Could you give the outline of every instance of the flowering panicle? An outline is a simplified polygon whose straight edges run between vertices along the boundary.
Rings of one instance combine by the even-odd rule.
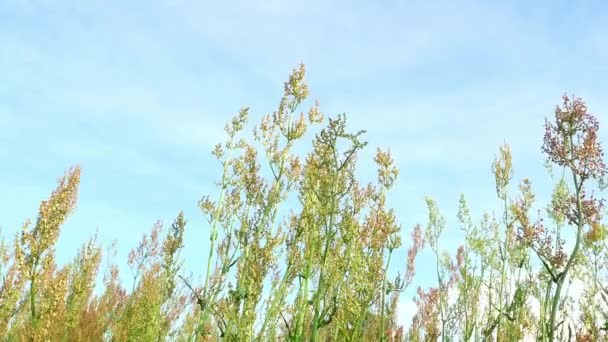
[[[513,174],[512,165],[512,158],[510,149],[508,145],[504,144],[505,145],[500,146],[499,152],[499,156],[495,158],[495,159],[492,165],[492,170],[495,176],[496,190],[498,197],[502,199],[506,199],[506,190],[509,183],[512,178]]]
[[[606,166],[603,160],[603,150],[597,139],[599,126],[597,119],[587,111],[587,106],[580,98],[564,96],[562,106],[557,106],[555,110],[555,121],[551,123],[547,120],[545,125],[546,129],[543,146],[543,150],[551,161],[560,166],[570,168],[581,180],[592,179],[600,180],[607,174]]]

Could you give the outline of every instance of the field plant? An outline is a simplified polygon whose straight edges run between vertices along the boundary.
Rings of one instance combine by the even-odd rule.
[[[501,209],[474,218],[464,194],[459,199],[454,225],[442,215],[436,200],[426,197],[427,222],[403,231],[397,213],[388,200],[400,173],[389,149],[377,149],[372,160],[362,160],[368,145],[364,131],[351,129],[345,114],[323,115],[318,103],[310,100],[304,64],[297,66],[286,81],[276,109],[254,121],[249,108],[243,108],[225,127],[226,139],[212,150],[221,170],[216,193],[203,196],[198,205],[208,221],[208,248],[198,264],[201,277],[185,275],[181,251],[185,243],[200,243],[183,239],[188,220],[181,211],[167,227],[158,220],[128,255],[128,268],[121,271],[113,259],[114,245],[104,251],[95,236],[83,244],[69,264],[57,265],[55,252],[62,226],[76,207],[81,173],[79,166],[68,169],[48,198],[40,203],[35,221],[26,220],[17,235],[0,239],[0,336],[6,341],[474,341],[599,341],[608,339],[608,245],[603,194],[607,171],[599,138],[599,123],[580,98],[564,95],[552,118],[546,120],[542,151],[546,155],[552,191],[549,202],[538,204],[531,179],[516,180],[509,144],[500,145],[491,169],[495,183],[496,207]],[[408,326],[400,325],[399,308],[405,290],[413,291],[415,312]],[[435,280],[423,286],[415,281],[417,256],[424,250],[430,256],[425,265]],[[357,176],[360,163],[373,164],[377,175],[370,181]],[[457,245],[445,242],[444,235],[449,229],[463,236]],[[406,259],[397,258],[405,247]]]

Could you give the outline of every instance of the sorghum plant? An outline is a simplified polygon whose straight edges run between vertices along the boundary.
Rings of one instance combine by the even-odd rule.
[[[399,276],[390,282],[387,272],[394,252],[401,244],[395,212],[386,206],[386,195],[395,182],[398,172],[389,153],[379,149],[374,160],[378,166],[378,180],[376,185],[361,185],[354,176],[358,152],[367,145],[361,138],[363,132],[349,133],[344,114],[330,120],[313,141],[313,148],[302,164],[292,147],[304,137],[309,125],[323,122],[323,117],[316,103],[308,112],[308,119],[302,114],[296,116],[297,108],[308,96],[308,88],[304,81],[304,66],[299,66],[285,83],[284,94],[276,112],[263,118],[261,124],[254,129],[253,142],[237,138],[243,134],[249,111],[243,109],[226,129],[229,137],[227,142],[216,147],[214,153],[223,166],[219,200],[215,203],[205,196],[199,205],[208,216],[211,228],[211,245],[204,285],[199,289],[193,289],[200,315],[198,335],[206,339],[270,340],[280,338],[292,340],[360,339],[369,336],[385,341],[399,329],[394,327],[393,310],[389,300],[412,281],[414,260],[421,245],[421,238],[410,248],[405,281]],[[291,199],[299,199],[299,209],[282,216],[281,206]],[[265,164],[258,155],[256,145],[264,152]],[[286,262],[278,261],[283,254]]]
[[[277,110],[267,115],[248,134],[249,109],[244,107],[226,127],[227,139],[212,151],[221,164],[218,200],[205,196],[198,204],[209,220],[209,251],[203,263],[201,285],[193,285],[192,276],[183,276],[180,257],[187,222],[181,212],[166,232],[159,220],[128,256],[129,270],[122,278],[110,252],[103,255],[95,237],[86,242],[68,265],[58,265],[54,257],[61,226],[76,206],[81,169],[68,169],[49,198],[41,203],[35,223],[26,221],[13,243],[0,239],[0,337],[7,341],[338,341],[517,341],[534,337],[540,341],[566,340],[595,341],[606,339],[608,328],[608,239],[603,202],[597,196],[605,187],[607,171],[598,139],[598,123],[580,99],[565,96],[552,121],[546,120],[543,150],[549,162],[562,171],[545,211],[535,210],[536,198],[530,179],[521,180],[516,197],[509,192],[513,175],[511,151],[505,143],[491,165],[501,210],[495,215],[486,212],[478,222],[473,219],[464,196],[460,198],[457,218],[465,242],[454,251],[445,251],[441,241],[447,225],[434,200],[427,198],[428,222],[426,229],[417,224],[411,231],[406,261],[395,259],[403,240],[397,214],[388,204],[388,193],[393,189],[399,173],[390,151],[377,149],[374,159],[378,178],[366,184],[355,176],[362,150],[367,147],[363,131],[350,131],[345,114],[325,118],[316,102],[304,113],[299,111],[308,96],[304,65],[297,67],[285,84]],[[434,257],[436,284],[427,289],[417,286],[416,311],[407,334],[397,321],[399,293],[414,282],[416,256],[427,245]],[[311,125],[321,124],[309,150],[302,144]],[[388,270],[403,268],[405,272],[394,275]],[[97,280],[100,267],[103,279]]]
[[[473,225],[468,206],[463,194],[460,196],[458,218],[461,224],[465,237],[465,244],[458,249],[457,254],[457,264],[460,265],[459,271],[458,294],[458,307],[457,311],[460,318],[461,339],[468,342],[472,339],[479,339],[478,335],[480,319],[481,280],[483,276],[477,276],[478,266],[478,258],[475,257],[474,250],[475,239],[479,234],[478,228]]]
[[[154,226],[150,235],[144,235],[137,248],[130,252],[128,262],[133,274],[133,289],[121,309],[119,319],[112,325],[112,338],[122,340],[164,340],[173,338],[177,335],[175,322],[180,319],[186,305],[186,296],[181,282],[177,282],[177,275],[180,269],[179,252],[183,245],[183,234],[186,223],[183,213],[179,213],[163,240],[160,236],[163,230],[162,224],[158,221]]]
[[[597,119],[588,112],[585,104],[581,99],[564,95],[562,107],[556,106],[554,122],[546,121],[546,130],[543,147],[543,152],[547,154],[548,159],[556,165],[563,168],[570,175],[572,190],[557,200],[554,209],[557,215],[563,215],[568,225],[575,226],[575,240],[568,256],[564,250],[564,245],[559,235],[542,241],[538,235],[530,237],[537,246],[537,254],[541,259],[545,259],[544,265],[552,280],[556,284],[550,300],[551,304],[548,319],[548,338],[551,342],[555,337],[558,309],[562,299],[561,294],[563,285],[578,257],[585,233],[592,234],[600,229],[600,214],[603,203],[594,197],[587,194],[584,187],[591,181],[601,181],[605,176],[607,171],[603,158],[603,151],[597,139],[599,125]],[[556,244],[554,249],[549,247],[551,242]]]
[[[67,171],[63,177],[59,179],[57,188],[47,200],[41,202],[39,209],[38,217],[34,226],[29,221],[24,224],[23,228],[15,242],[15,250],[14,254],[17,277],[23,279],[27,288],[17,308],[22,305],[28,309],[22,308],[14,313],[18,322],[14,327],[15,336],[36,340],[42,340],[56,338],[61,331],[53,323],[65,319],[65,304],[62,297],[66,291],[70,268],[56,269],[54,248],[58,238],[61,226],[75,207],[77,198],[80,175],[80,168],[76,167]],[[8,299],[12,301],[15,297],[9,293],[15,290],[21,292],[21,288],[7,290]]]
[[[450,303],[448,297],[451,291],[459,280],[459,269],[463,266],[458,262],[464,262],[462,258],[457,259],[456,263],[453,262],[447,251],[442,250],[439,246],[440,238],[445,228],[445,220],[439,211],[436,203],[433,199],[426,197],[426,202],[428,210],[428,224],[425,233],[425,241],[427,242],[435,257],[436,274],[438,287],[437,289],[431,289],[428,295],[433,294],[438,296],[438,310],[440,318],[440,325],[438,333],[442,341],[450,341],[455,334],[456,316],[456,307]],[[424,292],[419,291],[419,295],[425,295]],[[436,295],[434,291],[438,291]],[[427,336],[430,333],[426,332]]]

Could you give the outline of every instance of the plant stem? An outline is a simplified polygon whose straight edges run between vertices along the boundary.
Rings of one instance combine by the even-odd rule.
[[[382,287],[381,300],[381,339],[380,341],[384,342],[386,337],[385,336],[385,305],[386,281],[388,272],[388,268],[390,264],[391,259],[393,250],[389,248],[389,251],[387,263],[384,271],[384,275]]]
[[[555,322],[558,308],[560,301],[560,297],[563,284],[568,273],[574,262],[581,244],[583,227],[584,226],[583,217],[581,195],[582,184],[583,180],[579,180],[574,169],[572,169],[572,174],[575,191],[576,200],[577,230],[575,245],[564,269],[558,276],[557,286],[554,295],[552,304],[549,331],[549,340],[553,342],[555,334]],[[573,138],[571,133],[570,138],[570,153],[573,158],[574,154]]]

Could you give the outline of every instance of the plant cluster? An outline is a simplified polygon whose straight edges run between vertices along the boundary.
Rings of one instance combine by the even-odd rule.
[[[405,260],[395,260],[395,252],[402,247],[402,228],[386,198],[400,175],[390,151],[377,149],[374,159],[378,179],[367,184],[355,175],[361,152],[367,145],[364,131],[350,131],[345,114],[326,119],[317,103],[302,111],[309,95],[304,65],[297,67],[289,77],[276,110],[266,115],[249,131],[249,108],[243,108],[225,128],[227,139],[212,151],[222,168],[217,197],[204,196],[198,204],[209,223],[209,248],[201,266],[203,279],[198,283],[184,274],[180,252],[184,244],[185,216],[181,212],[167,229],[158,221],[129,254],[130,275],[122,276],[109,256],[103,264],[102,251],[95,237],[86,242],[70,264],[61,266],[55,262],[55,248],[61,227],[76,205],[81,168],[68,169],[49,198],[41,203],[36,222],[26,221],[12,242],[0,241],[0,335],[7,341],[477,341],[562,340],[593,341],[608,339],[608,249],[603,200],[599,199],[607,171],[598,137],[598,122],[580,98],[564,96],[552,120],[547,120],[542,149],[553,168],[560,171],[550,202],[539,211],[530,179],[521,180],[517,193],[512,192],[514,173],[510,146],[501,145],[492,167],[500,213],[485,213],[478,221],[473,218],[464,195],[458,200],[458,228],[450,228],[435,201],[427,197],[428,223],[411,228]],[[414,283],[416,257],[425,249],[432,255],[435,284],[428,288],[417,287],[414,302],[417,311],[407,329],[397,323],[397,306],[401,292]],[[461,246],[451,252],[441,240],[446,229],[458,229],[464,238]],[[311,130],[316,132],[307,153],[303,143]],[[577,288],[581,294],[573,295],[570,288]],[[403,271],[390,275],[389,269]],[[125,280],[133,284],[126,289]]]

